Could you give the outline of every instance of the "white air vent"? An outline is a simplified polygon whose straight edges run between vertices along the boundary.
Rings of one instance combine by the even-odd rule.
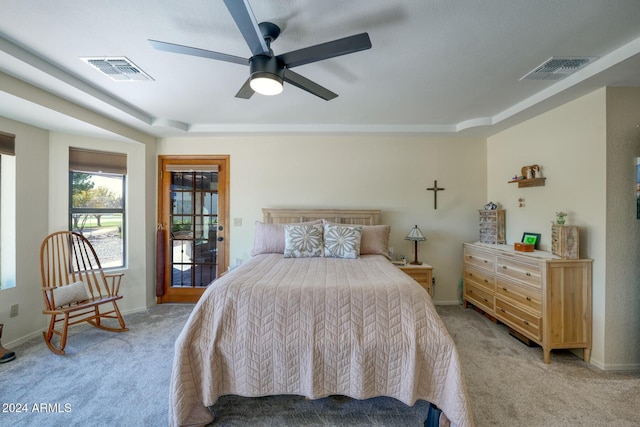
[[[113,80],[118,81],[138,81],[153,80],[151,77],[134,64],[126,57],[82,57],[81,60],[92,66]]]
[[[552,57],[524,76],[519,80],[559,80],[564,78],[597,59],[597,57]]]

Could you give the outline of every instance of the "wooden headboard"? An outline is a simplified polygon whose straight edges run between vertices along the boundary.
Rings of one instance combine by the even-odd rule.
[[[311,221],[319,219],[325,219],[336,223],[366,225],[378,225],[380,220],[380,210],[353,210],[331,209],[279,209],[263,208],[263,222],[270,224],[284,224]]]

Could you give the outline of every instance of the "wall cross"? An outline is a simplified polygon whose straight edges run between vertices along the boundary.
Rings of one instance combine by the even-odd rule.
[[[443,191],[446,189],[444,188],[439,188],[437,184],[437,180],[434,181],[434,186],[430,188],[427,188],[428,191],[433,191],[434,199],[434,209],[437,209],[437,192],[439,191]]]

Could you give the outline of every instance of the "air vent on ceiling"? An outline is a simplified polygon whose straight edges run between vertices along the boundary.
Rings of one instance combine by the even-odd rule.
[[[92,66],[113,80],[118,81],[139,81],[154,80],[140,68],[134,64],[126,57],[82,57],[80,59]]]
[[[559,80],[564,78],[597,59],[597,57],[552,57],[524,76],[519,80]]]

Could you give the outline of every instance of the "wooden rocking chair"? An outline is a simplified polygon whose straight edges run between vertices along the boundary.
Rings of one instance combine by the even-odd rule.
[[[57,354],[65,354],[68,326],[86,322],[98,328],[115,332],[128,331],[117,305],[117,300],[122,299],[119,290],[123,273],[105,274],[101,267],[100,262],[92,245],[83,235],[75,232],[62,231],[53,233],[46,237],[42,243],[40,251],[40,261],[42,281],[42,293],[45,307],[43,314],[50,316],[48,331],[43,332],[44,339],[51,351]],[[102,319],[117,319],[120,327],[109,327],[102,323]],[[60,337],[58,347],[53,343],[54,334]]]

